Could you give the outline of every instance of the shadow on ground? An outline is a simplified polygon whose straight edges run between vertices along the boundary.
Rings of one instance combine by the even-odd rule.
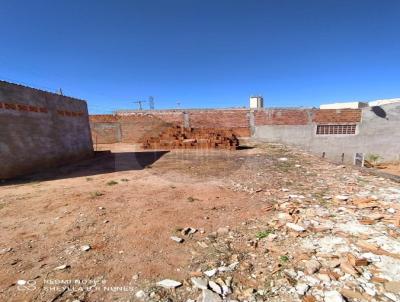
[[[108,151],[97,151],[93,158],[75,163],[47,170],[40,173],[13,179],[3,181],[0,185],[21,184],[31,182],[49,180],[72,178],[77,177],[92,176],[100,174],[110,173],[122,171],[141,170],[148,167],[158,160],[169,151],[152,151],[130,152],[122,152],[112,153]]]

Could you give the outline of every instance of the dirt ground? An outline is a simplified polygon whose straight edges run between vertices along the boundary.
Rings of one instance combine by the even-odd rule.
[[[98,155],[95,159],[55,170],[27,179],[3,184],[0,188],[0,301],[136,301],[135,293],[142,289],[152,293],[148,301],[185,301],[194,295],[185,280],[218,262],[224,261],[244,260],[240,253],[224,252],[224,248],[212,243],[215,236],[226,242],[231,230],[245,228],[250,235],[237,240],[237,251],[248,250],[253,236],[265,226],[271,207],[288,194],[283,188],[299,194],[318,196],[340,193],[342,189],[349,193],[358,192],[365,180],[361,179],[345,180],[342,175],[355,173],[351,168],[343,168],[320,160],[310,155],[278,145],[260,145],[235,151],[196,151],[144,152],[131,145],[113,145],[111,154]],[[180,289],[157,292],[153,284],[163,279],[184,281],[184,286]],[[237,276],[237,280],[255,288],[266,284],[266,279],[260,282],[248,271],[243,276]],[[196,228],[197,232],[190,236],[183,236],[180,231],[186,227]],[[170,239],[172,235],[186,239],[182,244]],[[326,176],[333,181],[321,186],[319,181]],[[252,253],[252,249],[243,253],[248,258]],[[101,146],[104,151],[111,146]]]
[[[377,168],[378,169],[386,173],[389,173],[395,175],[400,176],[400,163],[396,162],[398,163],[387,163],[378,165]]]
[[[134,275],[155,280],[160,277],[179,278],[184,277],[184,268],[191,261],[190,246],[177,248],[177,243],[169,239],[179,228],[188,227],[203,228],[209,232],[224,226],[234,225],[257,215],[263,204],[258,201],[249,202],[246,194],[231,191],[217,175],[234,172],[236,165],[228,163],[234,157],[247,156],[248,150],[234,152],[220,151],[200,152],[192,151],[167,153],[154,162],[153,152],[148,152],[150,159],[140,160],[136,154],[129,151],[133,146],[113,146],[116,158],[104,158],[92,163],[67,168],[73,172],[60,170],[61,175],[54,174],[54,179],[41,181],[39,177],[30,182],[5,185],[0,188],[1,222],[0,247],[12,247],[14,252],[1,256],[1,296],[8,301],[39,299],[37,291],[27,292],[17,292],[14,285],[17,280],[39,280],[45,277],[58,278],[91,279],[103,275],[109,285],[129,285]],[[54,268],[64,264],[71,266],[66,272],[53,271]],[[91,246],[91,251],[81,252],[79,247],[86,244]],[[207,173],[210,169],[216,176]]]

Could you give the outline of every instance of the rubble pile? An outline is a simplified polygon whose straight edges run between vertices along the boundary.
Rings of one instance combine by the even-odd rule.
[[[170,289],[149,289],[141,299],[147,301],[162,301],[167,296],[172,301],[202,302],[237,301],[257,302],[262,301],[298,301],[311,302],[400,301],[400,187],[398,183],[366,174],[350,167],[337,166],[305,154],[293,152],[288,157],[272,156],[272,151],[269,157],[255,156],[256,160],[245,159],[241,169],[246,170],[254,166],[254,171],[247,181],[239,171],[236,175],[230,175],[232,190],[248,192],[250,198],[258,198],[264,201],[261,218],[254,218],[234,227],[226,227],[193,234],[180,244],[194,244],[193,260],[188,268],[187,279],[177,281],[182,283],[171,296]],[[273,184],[282,184],[279,188],[274,187],[260,167],[262,162],[269,163],[269,169],[277,172],[276,177],[272,172]],[[304,176],[291,180],[294,174]],[[288,173],[282,173],[282,169],[288,169]]]
[[[178,126],[172,126],[161,132],[161,134],[155,137],[145,137],[142,145],[144,149],[209,149],[213,148],[218,149],[223,149],[234,150],[239,146],[239,142],[237,138],[231,130],[209,128],[211,129],[195,128],[185,128]]]

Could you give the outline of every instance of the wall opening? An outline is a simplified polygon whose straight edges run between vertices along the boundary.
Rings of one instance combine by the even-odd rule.
[[[348,135],[355,134],[356,132],[356,124],[337,124],[333,125],[317,125],[316,135],[324,135],[343,134]]]

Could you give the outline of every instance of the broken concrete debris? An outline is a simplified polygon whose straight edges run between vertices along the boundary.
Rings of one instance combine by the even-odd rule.
[[[318,272],[321,267],[321,263],[316,260],[308,260],[310,261],[306,261],[305,266],[305,272],[310,275],[314,274],[314,273]]]
[[[209,277],[213,277],[217,272],[219,270],[215,269],[210,269],[212,270],[205,271],[204,274]]]
[[[54,268],[54,270],[63,270],[69,268],[70,266],[66,264],[61,265]]]
[[[297,224],[291,223],[287,223],[286,226],[291,229],[297,232],[304,232],[305,230],[305,228]]]
[[[220,296],[212,291],[207,289],[203,289],[201,294],[198,298],[197,301],[200,302],[222,302],[222,300]]]
[[[81,251],[89,251],[91,248],[91,246],[89,245],[84,245],[80,247]]]
[[[183,283],[173,280],[169,279],[165,279],[156,283],[158,287],[159,286],[165,288],[176,288],[181,286],[182,284]]]
[[[193,284],[196,288],[203,289],[207,289],[208,287],[208,281],[205,279],[196,277],[192,277],[194,278],[191,278],[191,280]]]
[[[185,240],[184,239],[176,236],[171,236],[170,239],[176,242],[181,243]]]
[[[324,302],[345,302],[342,295],[337,291],[328,291],[324,292]]]
[[[186,227],[182,230],[181,234],[182,232],[182,236],[183,235],[189,236],[195,234],[198,230],[194,228],[190,227]]]

